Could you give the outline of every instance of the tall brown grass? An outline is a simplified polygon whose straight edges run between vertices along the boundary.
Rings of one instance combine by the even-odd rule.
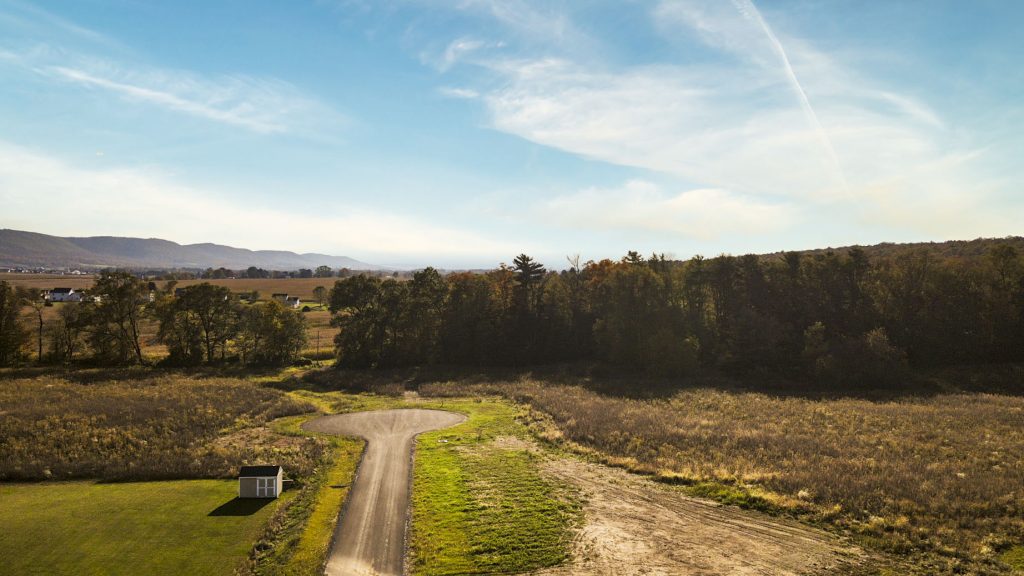
[[[1024,398],[989,394],[952,394],[881,401],[847,398],[822,400],[705,388],[687,389],[661,399],[633,399],[604,395],[579,386],[550,384],[525,378],[519,381],[466,385],[455,383],[420,385],[422,395],[500,394],[531,406],[556,428],[546,431],[549,439],[601,455],[606,461],[682,483],[714,481],[760,494],[807,520],[824,523],[857,536],[862,543],[915,558],[923,573],[1000,573],[1007,568],[998,562],[998,552],[1024,541]]]
[[[113,480],[213,477],[231,477],[241,464],[271,462],[283,464],[292,477],[310,474],[324,449],[315,439],[283,438],[254,431],[273,418],[310,411],[311,407],[297,402],[280,392],[239,379],[225,378],[195,379],[174,375],[82,383],[51,376],[0,380],[0,480],[95,478]]]

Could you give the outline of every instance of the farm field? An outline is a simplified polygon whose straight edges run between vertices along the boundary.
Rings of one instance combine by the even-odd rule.
[[[177,287],[185,287],[206,282],[214,285],[226,287],[236,293],[258,291],[261,299],[267,300],[275,293],[286,293],[293,296],[299,296],[304,302],[315,303],[313,291],[317,286],[323,286],[329,290],[338,278],[282,278],[278,279],[236,278],[234,279],[201,279],[177,281]],[[13,286],[21,286],[42,289],[49,289],[57,287],[68,287],[76,289],[88,289],[93,285],[94,277],[90,275],[73,276],[69,275],[0,273],[0,281],[7,281]],[[167,281],[156,281],[157,287],[163,287]]]
[[[40,289],[51,289],[57,287],[68,287],[77,290],[89,289],[94,284],[94,277],[90,275],[67,275],[45,274],[32,274],[0,272],[0,281],[6,281],[15,287],[19,286]]]
[[[5,573],[27,575],[77,574],[132,575],[231,575],[244,566],[250,550],[273,512],[294,496],[290,492],[275,501],[236,501],[237,482],[232,480],[183,480],[179,481],[110,483],[78,482],[51,482],[36,484],[0,484],[0,522],[5,527],[0,533],[0,555]]]

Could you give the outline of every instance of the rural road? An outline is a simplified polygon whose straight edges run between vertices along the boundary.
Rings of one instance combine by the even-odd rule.
[[[419,433],[451,426],[466,420],[464,415],[436,410],[400,409],[330,415],[317,418],[303,425],[305,429],[317,432],[361,437],[367,440],[367,446],[357,472],[343,515],[336,526],[333,544],[326,567],[327,576],[371,575],[376,576],[402,576],[405,551],[405,536],[410,497],[412,455],[415,436]]]

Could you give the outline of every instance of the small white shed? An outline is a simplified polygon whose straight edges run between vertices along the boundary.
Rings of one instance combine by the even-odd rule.
[[[283,467],[276,465],[258,465],[256,466],[242,466],[239,473],[239,498],[278,498],[283,490]]]

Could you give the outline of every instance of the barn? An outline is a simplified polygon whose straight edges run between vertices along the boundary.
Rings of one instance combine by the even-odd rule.
[[[239,474],[239,498],[278,498],[283,490],[283,467],[276,465],[258,465],[256,466],[241,466]]]

